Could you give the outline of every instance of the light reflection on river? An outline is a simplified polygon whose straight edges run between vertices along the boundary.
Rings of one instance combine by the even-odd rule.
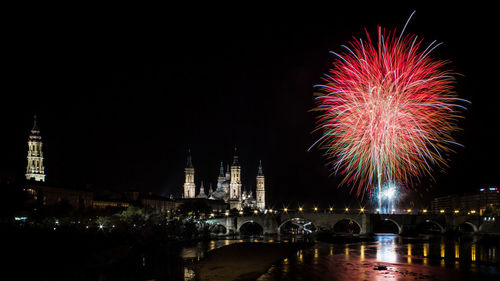
[[[279,263],[274,265],[257,280],[262,281],[289,280],[477,280],[500,278],[499,259],[496,254],[496,247],[486,247],[480,246],[470,241],[466,242],[448,241],[443,237],[431,242],[425,240],[405,239],[396,235],[377,235],[375,242],[369,242],[346,244],[332,244],[319,242],[310,248],[299,250],[295,255],[285,258]],[[193,269],[196,263],[210,251],[233,243],[250,242],[264,242],[269,243],[280,242],[275,238],[247,238],[245,239],[230,239],[201,242],[191,246],[183,248],[180,254],[184,262],[184,280],[197,280]],[[296,238],[292,238],[281,242],[294,242]]]
[[[471,242],[466,243],[448,242],[443,239],[434,242],[404,240],[400,237],[395,235],[378,235],[375,242],[346,244],[330,244],[318,242],[311,248],[301,250],[294,256],[288,258],[270,268],[267,273],[260,277],[258,281],[293,280],[479,280],[496,278],[500,277],[498,265],[499,260],[496,254],[496,247],[483,248]]]

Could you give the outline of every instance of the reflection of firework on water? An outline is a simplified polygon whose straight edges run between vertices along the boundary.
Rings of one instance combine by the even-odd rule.
[[[418,178],[425,174],[430,175],[432,165],[442,166],[446,164],[443,153],[450,151],[449,144],[456,144],[450,134],[457,129],[456,122],[459,117],[459,110],[465,108],[455,103],[467,101],[456,98],[454,91],[454,80],[450,71],[442,69],[446,63],[428,56],[438,45],[435,41],[425,48],[421,46],[422,41],[411,35],[396,35],[394,31],[386,31],[379,27],[378,32],[377,43],[373,43],[367,31],[365,41],[355,39],[339,53],[333,53],[337,58],[324,79],[324,84],[315,86],[320,92],[316,98],[316,111],[320,112],[316,130],[323,131],[323,136],[314,144],[325,150],[326,156],[337,173],[345,176],[343,182],[356,187],[357,195],[373,188],[377,183],[380,191],[382,183],[395,181],[408,185],[414,177]]]

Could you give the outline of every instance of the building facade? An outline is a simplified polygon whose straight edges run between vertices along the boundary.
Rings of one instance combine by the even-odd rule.
[[[443,210],[446,212],[454,212],[456,209],[460,212],[471,212],[483,215],[484,213],[491,212],[500,214],[500,192],[498,187],[486,187],[484,188],[480,188],[477,193],[473,193],[458,195],[451,195],[435,198],[431,202],[431,208],[433,213],[439,213]]]
[[[36,114],[34,117],[34,124],[29,137],[28,142],[27,164],[26,171],[25,175],[27,180],[32,180],[36,181],[45,182],[45,172],[43,162],[42,139],[38,127]]]
[[[231,166],[227,166],[226,171],[224,171],[224,166],[222,162],[221,163],[217,180],[217,187],[213,191],[210,185],[208,192],[204,189],[203,184],[198,195],[195,195],[194,170],[190,151],[188,155],[187,167],[185,169],[184,198],[208,198],[210,200],[221,200],[224,202],[229,204],[229,209],[234,209],[241,210],[246,207],[259,210],[264,212],[265,206],[265,180],[261,163],[259,166],[257,176],[257,186],[256,190],[257,198],[254,197],[251,189],[247,190],[243,187],[241,179],[241,166],[239,162],[239,158],[235,149],[235,152]]]
[[[194,181],[194,172],[195,174],[193,163],[192,165],[192,160],[190,151],[188,151],[187,166],[186,164],[185,173],[184,194],[183,198],[195,198],[195,189],[196,187]]]

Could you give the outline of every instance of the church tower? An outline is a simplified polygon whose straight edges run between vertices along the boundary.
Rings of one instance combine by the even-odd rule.
[[[237,208],[235,209],[241,210],[242,208],[241,199],[241,186],[242,188],[241,180],[241,167],[239,163],[238,157],[236,153],[236,149],[235,148],[235,152],[232,165],[231,166],[230,174],[231,172],[230,179],[230,209]]]
[[[265,178],[262,169],[262,165],[260,160],[259,164],[258,171],[256,179],[257,183],[256,190],[256,195],[257,207],[260,211],[264,211],[265,207]]]
[[[204,189],[203,181],[201,181],[201,185],[199,194],[195,197],[197,198],[201,198],[205,199],[207,198],[207,194],[206,196]]]
[[[222,186],[222,184],[225,180],[224,170],[223,163],[221,160],[220,170],[219,175],[217,181],[217,189],[220,190],[221,190]]]
[[[43,162],[42,141],[39,130],[37,124],[37,118],[34,114],[34,124],[29,137],[28,143],[27,166],[25,175],[27,180],[33,180],[38,181],[45,182],[45,176]]]
[[[184,194],[184,198],[195,198],[195,193],[194,172],[194,167],[193,167],[191,155],[190,150],[188,150],[187,164],[185,169],[185,173]]]

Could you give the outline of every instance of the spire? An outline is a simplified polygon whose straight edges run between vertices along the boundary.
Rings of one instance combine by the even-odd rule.
[[[203,181],[201,181],[200,192],[197,197],[198,198],[207,198],[206,194],[205,193],[204,188]]]
[[[188,149],[187,165],[187,168],[193,168],[192,159],[190,149]]]
[[[34,123],[33,127],[31,131],[33,132],[34,131],[40,131],[38,130],[37,121],[37,117],[36,112],[33,117],[34,121]]]
[[[263,176],[262,165],[261,160],[259,160],[258,175],[259,176]]]
[[[232,166],[239,166],[239,164],[237,152],[237,148],[235,146],[235,150],[233,160]]]
[[[33,126],[31,130],[31,134],[30,139],[37,139],[40,137],[38,137],[40,133],[37,122],[37,117],[36,112],[33,117]]]
[[[224,170],[223,163],[221,160],[220,169],[219,177],[224,177]]]

